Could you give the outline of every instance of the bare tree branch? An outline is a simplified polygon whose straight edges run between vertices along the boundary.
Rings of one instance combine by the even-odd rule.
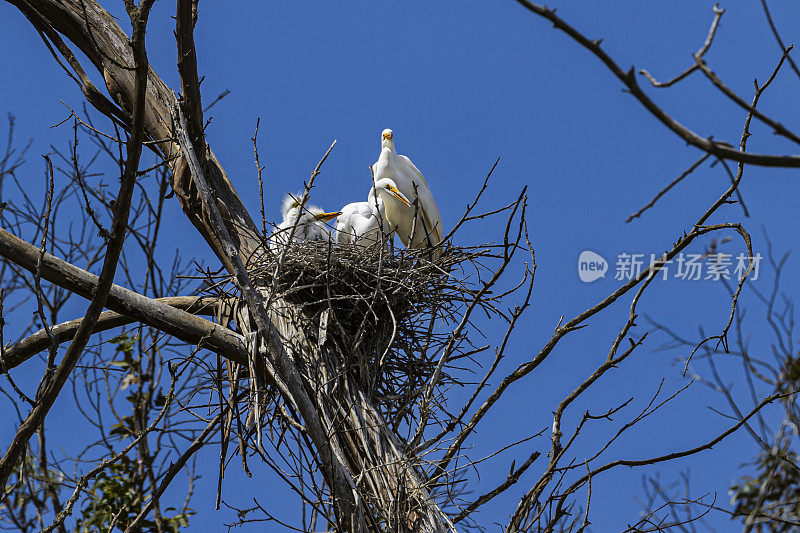
[[[3,355],[3,367],[0,372],[6,372],[20,365],[35,355],[48,348],[53,341],[57,345],[73,338],[83,318],[66,322],[50,327],[52,339],[46,330],[41,330],[16,343],[6,346]],[[184,311],[213,316],[216,312],[218,303],[215,299],[207,297],[183,296],[161,298],[154,300]],[[138,321],[136,318],[120,314],[114,311],[104,311],[100,316],[92,332],[97,333],[133,323]]]
[[[154,0],[143,0],[140,6],[126,5],[133,28],[132,46],[135,59],[135,86],[132,110],[132,132],[127,145],[127,159],[116,203],[111,233],[97,287],[85,316],[51,381],[41,395],[37,403],[19,429],[0,462],[0,486],[5,492],[5,486],[13,468],[23,453],[28,441],[41,425],[71,373],[90,337],[111,289],[126,233],[132,196],[144,139],[145,101],[148,69],[149,69],[145,47],[145,31],[150,9]]]
[[[656,118],[663,124],[686,142],[706,152],[721,158],[754,165],[762,166],[796,168],[800,167],[800,156],[747,153],[735,149],[728,143],[716,140],[712,137],[704,138],[682,125],[668,114],[650,99],[637,83],[634,67],[624,72],[613,59],[600,47],[600,40],[591,40],[556,15],[555,11],[526,0],[516,0],[524,7],[530,11],[552,22],[555,28],[561,30],[600,59],[608,68],[626,87],[635,98]]]
[[[232,331],[220,327],[214,323],[156,300],[151,299],[114,284],[111,288],[106,304],[109,308],[124,316],[130,317],[166,332],[192,344],[199,344],[241,364],[247,364],[247,351],[240,336]],[[42,263],[42,277],[47,280],[85,298],[89,298],[97,291],[98,277],[75,266],[58,259],[46,253]],[[1,229],[0,228],[0,256],[17,264],[28,271],[35,272],[39,249]]]

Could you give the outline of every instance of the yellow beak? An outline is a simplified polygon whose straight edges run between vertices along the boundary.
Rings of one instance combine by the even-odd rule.
[[[387,188],[387,191],[399,200],[404,204],[409,207],[411,207],[410,203],[405,196],[396,189],[392,188]]]
[[[337,217],[341,214],[341,210],[340,212],[332,212],[322,213],[315,215],[315,218],[326,222],[331,220]]]

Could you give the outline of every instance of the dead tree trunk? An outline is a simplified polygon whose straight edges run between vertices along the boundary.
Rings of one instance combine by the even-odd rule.
[[[233,277],[248,306],[239,313],[238,327],[251,341],[252,354],[264,368],[268,382],[279,391],[284,401],[299,413],[335,503],[339,528],[353,531],[406,530],[435,532],[453,530],[450,520],[433,501],[417,459],[404,452],[403,445],[352,377],[339,372],[337,363],[347,356],[308,336],[314,326],[300,310],[270,293],[268,288],[255,286],[244,268],[257,254],[262,243],[252,219],[223,168],[205,142],[192,31],[196,17],[196,2],[177,0],[177,34],[182,91],[181,112],[176,114],[177,98],[153,70],[149,70],[144,127],[152,149],[168,162],[173,175],[172,188],[185,213]],[[128,125],[134,91],[134,65],[128,37],[109,13],[94,0],[7,0],[18,8],[61,58],[91,105],[120,124]],[[102,75],[113,103],[94,86],[61,35],[79,49]],[[182,113],[186,118],[184,127],[174,118]],[[178,141],[184,134],[187,142]]]
[[[417,461],[405,453],[402,442],[391,430],[378,410],[371,403],[360,384],[352,374],[342,370],[342,361],[355,359],[351,354],[342,354],[318,335],[319,325],[290,304],[280,302],[271,307],[272,322],[283,337],[271,341],[288,347],[292,359],[298,367],[306,387],[315,401],[315,407],[328,428],[333,430],[332,437],[354,479],[358,493],[368,507],[376,510],[385,531],[427,531],[432,532],[453,530],[453,526],[433,500]],[[261,346],[261,353],[266,357],[276,348],[268,342]],[[384,345],[379,339],[375,346]],[[374,528],[380,524],[369,524]]]

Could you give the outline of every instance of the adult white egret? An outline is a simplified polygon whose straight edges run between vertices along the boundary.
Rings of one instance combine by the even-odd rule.
[[[341,215],[337,218],[336,235],[336,242],[342,244],[353,243],[364,248],[380,242],[381,232],[385,235],[391,232],[393,228],[386,218],[386,206],[397,204],[407,207],[411,206],[408,198],[399,191],[394,181],[388,178],[384,178],[376,181],[375,186],[370,189],[367,201],[349,203],[341,209]]]
[[[396,226],[399,239],[409,248],[419,248],[427,246],[438,247],[444,236],[441,214],[427,183],[419,170],[407,156],[396,154],[392,129],[386,129],[382,132],[381,151],[379,158],[373,166],[373,171],[376,182],[386,178],[392,179],[401,193],[410,200],[411,206],[405,206],[397,202],[386,205],[386,217],[390,225]]]
[[[341,212],[326,212],[320,208],[314,206],[302,205],[302,195],[287,194],[282,205],[283,220],[275,229],[269,239],[269,247],[272,251],[278,253],[288,242],[293,231],[293,240],[323,240],[331,238],[331,233],[325,224],[338,216]]]

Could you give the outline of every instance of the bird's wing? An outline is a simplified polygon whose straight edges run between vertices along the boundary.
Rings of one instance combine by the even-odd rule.
[[[436,202],[424,177],[420,171],[408,157],[404,155],[398,155],[398,157],[404,164],[406,170],[405,174],[412,181],[417,182],[417,194],[420,200],[421,210],[424,217],[424,221],[432,238],[436,240],[436,245],[442,240],[444,235],[442,218]]]
[[[350,209],[349,210],[351,204],[349,204],[342,208],[342,214],[337,218],[336,227],[336,242],[343,243],[347,243],[351,242],[351,225],[352,213]]]
[[[358,206],[358,214],[363,217],[368,218],[374,216],[374,207],[370,205],[368,201],[366,202],[360,202]]]
[[[420,171],[408,157],[404,155],[398,155],[397,157],[406,164],[406,165],[416,177],[416,180],[420,180],[426,187],[428,186],[426,181],[424,177]]]
[[[358,207],[359,202],[355,202],[344,205],[340,210],[341,213],[337,219],[337,225],[341,223],[347,223],[354,212],[358,211],[359,205]]]
[[[434,244],[438,244],[442,239],[444,234],[442,218],[437,204],[430,189],[424,179],[420,182],[417,174],[413,172],[413,165],[412,163],[405,175],[412,189],[411,193],[408,197],[413,203],[414,197],[413,185],[416,184],[416,194],[419,199],[420,205],[420,211],[424,217],[423,219],[432,239],[436,241]]]
[[[377,220],[371,210],[367,213],[360,213],[356,219],[354,225],[355,232],[360,237],[365,236],[372,231],[377,228]]]
[[[425,225],[430,235],[434,245],[439,244],[442,240],[444,235],[443,228],[443,223],[440,212],[433,196],[429,189],[420,187],[418,192],[421,204],[421,211]]]

